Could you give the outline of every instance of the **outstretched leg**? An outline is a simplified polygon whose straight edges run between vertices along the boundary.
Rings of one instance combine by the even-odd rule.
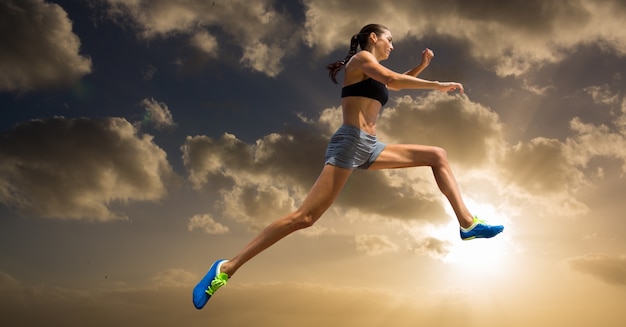
[[[454,211],[461,228],[460,233],[461,240],[470,240],[476,238],[491,238],[503,231],[504,226],[498,225],[490,225],[484,221],[472,216],[463,201],[458,186],[448,162],[446,152],[442,148],[430,146],[416,145],[388,145],[369,169],[397,168],[419,166],[430,166],[432,170],[438,186],[442,193],[446,196]]]
[[[198,309],[202,309],[215,291],[227,283],[230,277],[246,262],[281,239],[295,231],[313,225],[329,207],[334,201],[345,184],[352,171],[326,164],[320,175],[300,207],[295,211],[286,215],[270,224],[238,253],[231,260],[218,260],[212,265],[207,273],[193,289],[193,304]]]
[[[387,145],[375,162],[371,165],[369,169],[381,169],[400,168],[422,166],[431,166],[436,182],[441,192],[445,195],[452,207],[459,223],[462,228],[468,228],[474,223],[474,219],[463,201],[458,185],[448,161],[446,151],[440,147],[408,144],[397,144],[393,145]]]
[[[297,230],[308,227],[313,225],[330,206],[334,201],[345,184],[352,171],[334,166],[330,165],[325,165],[320,175],[307,196],[299,208],[295,211],[286,215],[270,224],[238,253],[231,259],[222,265],[221,271],[231,276],[246,262],[281,239]]]

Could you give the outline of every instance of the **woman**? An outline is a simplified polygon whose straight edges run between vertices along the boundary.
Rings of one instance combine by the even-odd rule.
[[[431,166],[438,187],[450,202],[460,225],[460,235],[463,240],[492,237],[503,231],[503,226],[492,226],[472,216],[464,204],[444,150],[438,147],[408,144],[387,145],[376,140],[376,122],[383,105],[388,101],[388,90],[413,89],[432,89],[447,92],[457,90],[463,92],[462,84],[452,82],[437,82],[420,79],[416,77],[430,62],[434,53],[428,49],[424,50],[421,64],[402,75],[381,66],[380,61],[387,59],[393,49],[391,32],[385,27],[377,24],[371,24],[362,28],[360,32],[352,37],[350,51],[345,59],[329,65],[330,77],[336,83],[336,75],[345,65],[345,74],[342,91],[343,124],[331,138],[327,149],[324,168],[306,198],[298,209],[277,220],[268,226],[232,259],[216,261],[205,276],[193,290],[193,301],[196,308],[201,309],[218,288],[226,284],[229,278],[246,262],[282,238],[295,231],[313,225],[334,201],[354,169],[367,169],[371,170],[423,166]],[[357,44],[362,50],[357,53]]]

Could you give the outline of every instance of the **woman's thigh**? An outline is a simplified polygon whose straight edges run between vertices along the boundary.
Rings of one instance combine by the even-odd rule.
[[[316,219],[323,214],[334,201],[347,181],[352,172],[352,170],[342,168],[327,164],[324,167],[318,178],[309,192],[299,209],[301,211],[312,216]]]
[[[413,167],[420,166],[433,166],[446,156],[445,152],[441,147],[412,144],[391,144],[386,146],[382,152],[369,168],[371,170]]]

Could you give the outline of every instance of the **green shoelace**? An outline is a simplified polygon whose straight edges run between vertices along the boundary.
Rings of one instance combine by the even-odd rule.
[[[476,216],[474,216],[474,222],[477,222],[482,224],[486,224],[488,223],[484,220],[480,219]]]
[[[211,284],[205,292],[211,296],[221,287],[227,284],[228,280],[228,275],[224,273],[219,273],[211,282]]]

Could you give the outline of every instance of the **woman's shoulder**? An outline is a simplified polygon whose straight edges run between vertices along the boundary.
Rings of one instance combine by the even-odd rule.
[[[353,60],[360,61],[368,61],[373,60],[375,61],[376,59],[372,53],[368,51],[364,50],[361,50],[354,55],[352,56],[351,61]]]
[[[364,50],[361,50],[361,51],[352,56],[351,58],[346,65],[346,71],[361,71],[361,66],[362,68],[363,64],[375,59],[373,55],[369,52]]]

